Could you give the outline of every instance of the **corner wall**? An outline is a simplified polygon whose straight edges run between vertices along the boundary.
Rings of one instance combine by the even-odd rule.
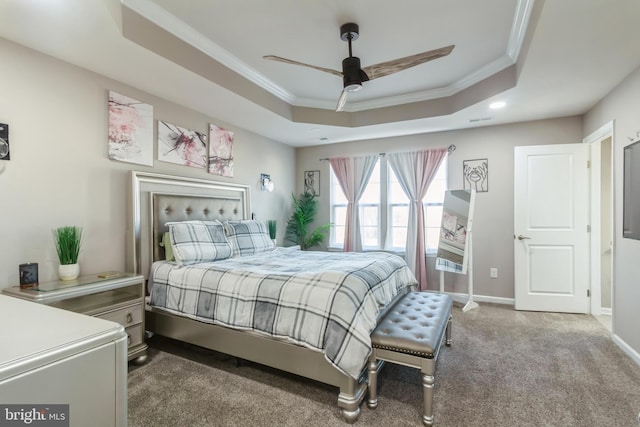
[[[291,147],[238,128],[97,74],[66,63],[0,38],[0,51],[3,65],[0,69],[0,123],[9,123],[10,161],[0,161],[0,222],[3,228],[0,243],[0,288],[18,285],[18,264],[28,262],[38,262],[40,281],[56,280],[58,263],[52,239],[52,228],[65,225],[78,225],[84,228],[83,247],[80,255],[81,275],[108,270],[123,270],[125,265],[125,236],[128,218],[129,171],[133,169],[158,173],[250,185],[253,211],[259,220],[278,219],[280,241],[290,208],[290,195],[294,188],[294,172],[295,150]],[[206,133],[210,122],[235,132],[234,156],[235,164],[233,179],[209,174],[205,170],[158,161],[154,154],[154,167],[150,167],[109,160],[107,155],[108,95],[109,89],[154,105],[154,118]],[[270,174],[275,184],[274,193],[260,192],[258,184],[260,172]]]

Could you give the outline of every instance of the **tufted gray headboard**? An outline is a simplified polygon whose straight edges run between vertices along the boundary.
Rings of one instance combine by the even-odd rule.
[[[160,246],[163,233],[168,231],[167,222],[192,220],[236,220],[243,219],[243,200],[238,197],[223,197],[191,196],[157,193],[151,193],[153,206],[152,212],[153,242],[153,261],[164,259],[164,248]]]
[[[215,220],[248,219],[250,215],[250,194],[248,186],[205,180],[150,173],[131,171],[130,218],[127,233],[127,271],[147,276],[152,263],[156,260],[164,259],[164,249],[159,246],[164,231],[169,231],[165,224],[170,221],[199,220]]]

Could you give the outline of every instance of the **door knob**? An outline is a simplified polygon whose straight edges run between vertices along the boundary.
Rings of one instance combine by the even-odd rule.
[[[520,235],[517,236],[518,240],[521,240],[530,239],[530,237],[527,237],[520,234]]]

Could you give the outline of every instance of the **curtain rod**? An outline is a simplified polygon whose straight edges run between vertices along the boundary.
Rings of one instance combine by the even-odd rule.
[[[331,159],[328,158],[322,158],[318,160],[322,161],[327,161]],[[387,154],[385,153],[378,153],[379,156],[383,157]]]
[[[452,144],[448,146],[447,149],[448,154],[450,154],[454,151],[456,150],[456,146],[453,144]],[[322,158],[318,160],[321,161],[327,161],[330,159],[328,158]],[[387,154],[385,153],[378,153],[379,156],[383,157]]]

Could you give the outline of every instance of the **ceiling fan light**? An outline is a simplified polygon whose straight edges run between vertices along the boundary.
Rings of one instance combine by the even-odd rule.
[[[358,82],[356,83],[351,83],[344,87],[344,90],[348,92],[356,92],[362,89],[362,84]]]

